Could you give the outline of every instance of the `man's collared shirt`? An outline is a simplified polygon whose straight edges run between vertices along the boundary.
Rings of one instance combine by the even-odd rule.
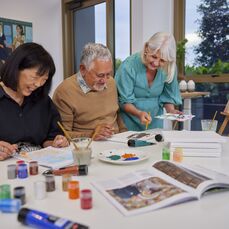
[[[86,94],[91,91],[93,90],[86,84],[86,83],[82,76],[81,72],[79,71],[77,74],[77,82],[78,82],[80,87],[85,94]]]

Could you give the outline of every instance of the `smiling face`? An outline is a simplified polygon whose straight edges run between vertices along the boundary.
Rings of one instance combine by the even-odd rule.
[[[105,89],[107,81],[112,74],[112,61],[110,60],[100,60],[98,59],[93,61],[90,67],[90,69],[85,69],[87,68],[83,65],[80,66],[80,70],[83,77],[88,86],[93,90],[97,91],[101,91]]]
[[[159,51],[154,52],[147,48],[146,47],[145,54],[145,64],[147,68],[147,69],[151,70],[155,70],[159,68],[159,67],[163,67],[166,63],[166,59],[165,61],[162,57],[161,59],[161,55]]]
[[[19,93],[23,96],[29,96],[34,91],[38,88],[44,85],[48,78],[48,73],[47,73],[42,76],[40,76],[37,74],[38,68],[33,68],[29,69],[26,69],[19,72],[19,77],[17,91]]]

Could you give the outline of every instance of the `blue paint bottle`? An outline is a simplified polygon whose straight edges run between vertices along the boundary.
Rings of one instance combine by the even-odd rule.
[[[18,214],[18,221],[26,225],[31,226],[35,228],[54,229],[75,229],[73,228],[82,229],[86,229],[90,228],[86,226],[63,218],[58,217],[42,212],[39,211],[26,208],[21,208]]]
[[[13,213],[18,212],[21,206],[21,200],[17,199],[4,199],[0,200],[0,211],[4,212],[5,213]]]

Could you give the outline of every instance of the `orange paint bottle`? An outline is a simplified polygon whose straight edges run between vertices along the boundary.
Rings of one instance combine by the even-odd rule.
[[[68,191],[69,199],[78,199],[79,197],[80,190],[79,187],[79,182],[77,181],[69,181],[68,184]]]

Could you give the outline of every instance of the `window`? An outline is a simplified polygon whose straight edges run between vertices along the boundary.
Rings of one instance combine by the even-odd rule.
[[[117,70],[123,60],[130,55],[130,0],[115,0],[115,69]]]
[[[175,28],[174,28],[176,40],[179,42],[186,38],[187,42],[185,46],[185,51],[186,51],[183,62],[179,68],[179,72],[186,80],[193,79],[196,83],[196,91],[210,91],[210,97],[194,99],[192,101],[192,113],[197,116],[192,122],[192,130],[200,130],[200,120],[202,119],[213,118],[215,111],[219,111],[217,117],[219,121],[218,129],[224,119],[220,114],[229,99],[229,65],[228,58],[229,54],[228,23],[228,4],[227,0],[175,0],[174,2]]]
[[[114,67],[118,67],[121,62],[128,56],[130,55],[130,0],[87,0],[83,1],[77,0],[62,0],[63,18],[63,29],[64,63],[64,76],[68,77],[76,72],[78,69],[80,59],[81,51],[84,45],[89,42],[103,43],[109,48],[113,56]]]
[[[105,2],[103,3],[98,4],[85,8],[80,8],[74,11],[73,35],[74,37],[74,70],[76,73],[79,69],[80,60],[81,52],[83,48],[86,43],[91,42],[101,43],[105,45],[106,45],[106,4]]]

